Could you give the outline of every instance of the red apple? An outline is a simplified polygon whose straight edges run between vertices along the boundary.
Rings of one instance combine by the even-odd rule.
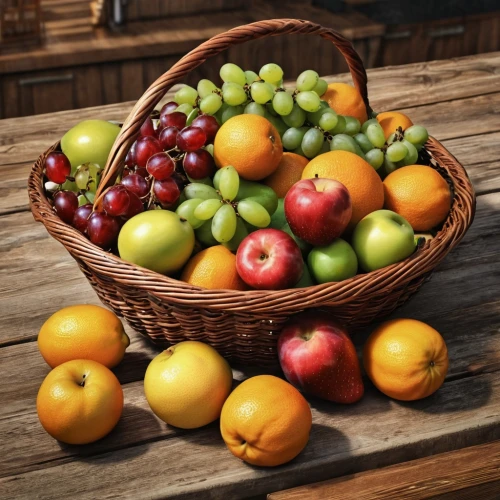
[[[294,316],[284,326],[278,340],[278,353],[281,366],[288,381],[304,392],[324,399],[340,403],[354,403],[362,397],[364,391],[359,362],[355,348],[349,336],[345,330],[332,320],[331,316],[321,312],[311,311]]]
[[[287,221],[293,233],[298,237],[315,246],[323,246],[329,244],[344,231],[351,218],[352,212],[351,198],[347,189],[343,184],[333,179],[314,178],[300,180],[292,186],[284,198],[284,210]]]
[[[276,229],[261,229],[249,234],[240,244],[237,251],[236,260],[237,271],[241,278],[252,288],[272,290],[291,288],[299,281],[303,272],[303,260],[301,252],[296,242],[286,232]]]

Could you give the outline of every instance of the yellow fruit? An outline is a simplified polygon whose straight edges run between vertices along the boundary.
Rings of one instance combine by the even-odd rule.
[[[403,131],[413,125],[413,124],[409,117],[402,113],[389,111],[391,112],[387,112],[379,113],[376,118],[383,130],[385,135],[386,139],[400,127],[401,127]]]
[[[440,174],[431,167],[420,165],[409,165],[396,170],[387,176],[383,183],[385,200],[384,207],[401,215],[408,221],[415,231],[425,232],[435,227],[445,220],[451,207],[451,192],[448,184]]]
[[[276,170],[269,177],[265,178],[262,182],[274,190],[278,198],[284,198],[289,189],[297,182],[301,179],[302,172],[309,161],[307,158],[297,154],[289,152],[284,152],[281,160]]]
[[[302,174],[303,179],[316,177],[334,179],[344,184],[350,193],[352,205],[352,214],[348,229],[352,229],[361,219],[370,213],[383,208],[384,198],[384,191],[382,181],[371,165],[355,154],[346,151],[336,150],[319,155],[310,161],[306,166]]]
[[[144,386],[146,398],[152,410],[160,419],[169,424],[180,428],[189,429],[201,427],[219,418],[224,403],[231,390],[232,382],[232,372],[226,360],[213,348],[201,342],[191,341],[185,341],[170,347],[155,357],[147,368],[144,380]]]
[[[220,244],[201,251],[191,258],[186,265],[181,276],[181,280],[199,287],[211,289],[221,289],[248,290],[248,287],[238,274],[236,268],[236,256],[229,250]]]
[[[38,336],[38,347],[45,361],[53,368],[67,361],[78,359],[88,359],[96,361],[110,368],[116,366],[122,359],[130,341],[119,318],[112,312],[100,306],[84,304],[66,307],[53,314],[43,325]]]
[[[329,106],[339,114],[356,118],[363,124],[367,119],[366,107],[360,94],[356,88],[350,85],[343,83],[330,83],[327,90],[321,97],[321,99],[328,102]]]
[[[283,150],[280,135],[274,126],[264,117],[251,114],[243,114],[231,118],[221,126],[217,133],[214,143],[214,158],[218,168],[232,165],[243,179],[255,181],[269,176],[276,170],[283,154]]]
[[[53,369],[47,376],[40,387],[37,398],[37,409],[39,420],[46,431],[57,440],[70,444],[85,444],[93,442],[107,435],[116,425],[121,415],[123,407],[123,393],[120,383],[114,374],[103,365],[91,360],[80,359],[66,362]]]
[[[237,387],[228,398],[222,410],[220,424],[222,436],[229,450],[237,457],[251,464],[261,466],[275,466],[286,463],[298,455],[307,444],[312,424],[311,411],[307,402],[297,389],[282,379],[268,375],[260,375],[246,380]]]
[[[440,334],[434,329],[425,323],[411,319],[395,319],[382,324],[370,335],[364,347],[363,356],[364,367],[369,377],[377,388],[382,392],[392,398],[405,401],[411,401],[427,397],[436,391],[443,383],[448,369],[448,357],[446,345]]]

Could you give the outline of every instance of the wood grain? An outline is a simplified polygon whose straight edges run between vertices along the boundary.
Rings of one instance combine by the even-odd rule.
[[[497,500],[500,489],[500,441],[490,443],[441,454],[372,471],[347,476],[325,482],[312,484],[297,488],[273,493],[267,496],[268,500],[396,500],[419,500],[435,498],[443,498],[443,493],[448,498],[457,498],[466,490],[468,496],[462,498],[481,498],[481,500]],[[488,488],[489,494],[483,489]]]

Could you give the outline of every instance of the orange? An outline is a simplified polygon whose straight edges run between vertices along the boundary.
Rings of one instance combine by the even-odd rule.
[[[70,444],[85,444],[93,442],[107,435],[116,425],[121,415],[123,407],[123,391],[117,378],[110,370],[100,363],[90,360],[79,359],[66,362],[53,369],[47,376],[40,387],[37,398],[37,410],[39,419],[43,427],[51,436],[60,441]]]
[[[321,99],[327,102],[331,108],[341,115],[355,117],[363,124],[367,119],[366,107],[362,98],[358,90],[354,87],[348,84],[342,83],[330,83],[327,90],[321,97]]]
[[[272,188],[275,192],[278,198],[284,198],[289,189],[297,182],[302,179],[301,178],[302,171],[309,161],[308,159],[300,155],[290,152],[284,152],[281,160],[275,172],[265,179],[263,181],[264,184]]]
[[[222,436],[229,450],[237,457],[251,464],[261,466],[275,466],[286,463],[298,455],[307,444],[312,424],[312,415],[308,403],[298,390],[286,381],[271,375],[261,375],[245,380],[229,396],[222,409],[220,424]]]
[[[304,169],[302,179],[318,177],[334,179],[344,184],[350,193],[352,206],[352,214],[348,229],[352,229],[361,219],[370,213],[383,208],[384,194],[382,181],[371,165],[354,153],[339,150],[335,150],[319,155],[311,160]]]
[[[204,288],[213,289],[247,290],[248,287],[238,274],[236,268],[236,257],[232,252],[222,245],[216,245],[203,250],[191,258],[186,265],[183,271],[180,279],[190,284]]]
[[[401,127],[403,131],[413,125],[413,124],[409,117],[402,113],[389,111],[391,112],[387,112],[379,113],[376,117],[384,132],[386,140],[392,133],[395,132],[398,127]]]
[[[221,126],[216,135],[214,143],[214,158],[218,168],[232,165],[243,179],[255,181],[269,176],[276,170],[282,157],[283,151],[280,135],[274,126],[264,117],[251,114],[242,114],[231,118]]]
[[[385,197],[384,207],[401,215],[408,221],[415,231],[428,231],[444,221],[448,214],[451,206],[451,192],[447,182],[437,171],[430,167],[421,165],[409,165],[396,170],[387,176],[383,182]]]
[[[379,390],[388,396],[398,400],[411,401],[427,397],[436,391],[443,384],[448,368],[448,356],[446,344],[440,334],[434,329],[425,323],[411,319],[395,319],[381,324],[370,336],[365,344],[363,352],[363,363],[368,376]]]
[[[130,341],[119,318],[112,312],[100,306],[84,304],[66,307],[53,314],[43,325],[38,336],[38,347],[45,361],[53,368],[67,361],[78,359],[90,359],[103,364],[109,368],[116,366],[122,359]]]

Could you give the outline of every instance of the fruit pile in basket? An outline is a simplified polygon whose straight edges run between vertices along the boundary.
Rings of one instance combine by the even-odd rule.
[[[126,158],[125,165],[116,182],[95,198],[107,157],[120,126],[97,120],[82,122],[67,133],[61,141],[61,150],[50,153],[46,160],[46,189],[60,218],[87,236],[95,245],[118,254],[124,260],[203,288],[224,289],[284,289],[345,280],[361,272],[370,272],[406,259],[414,252],[422,232],[427,239],[446,218],[453,198],[446,180],[432,167],[423,147],[428,138],[427,130],[400,113],[390,112],[367,116],[365,103],[356,88],[342,83],[327,84],[313,69],[300,73],[294,85],[283,84],[283,70],[273,62],[262,67],[258,74],[229,63],[220,68],[221,85],[202,79],[195,88],[185,85],[178,90],[173,100],[147,118]]]

